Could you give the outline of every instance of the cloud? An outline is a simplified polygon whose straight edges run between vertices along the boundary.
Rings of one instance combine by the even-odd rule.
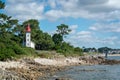
[[[70,27],[71,31],[70,34],[75,34],[76,32],[77,27],[78,29],[78,25],[71,25]]]
[[[53,21],[57,20],[61,18],[66,18],[70,17],[75,18],[82,18],[98,20],[107,20],[120,19],[120,4],[119,0],[97,0],[93,1],[89,0],[38,0],[40,1],[36,0],[6,0],[7,4],[6,11],[6,13],[10,14],[12,16],[21,20],[25,20],[28,19],[33,18],[41,20],[44,19],[48,19]]]
[[[120,33],[120,27],[119,29],[120,23],[120,22],[116,22],[114,23],[108,23],[110,24],[106,23],[96,23],[92,25],[89,29],[94,31],[105,32],[118,33]]]
[[[79,4],[87,5],[91,4],[92,5],[101,4],[103,4],[109,1],[107,0],[96,0],[92,1],[88,0],[78,0]]]
[[[48,0],[48,5],[52,8],[56,8],[57,4],[56,5],[56,0]]]
[[[31,0],[16,0],[18,1],[14,0],[7,0],[7,5],[5,9],[6,13],[7,13],[15,18],[16,18],[22,21],[29,19],[34,19],[32,18],[37,19],[39,20],[44,18],[43,14],[44,10],[44,4],[42,3],[38,3],[37,1]]]
[[[77,31],[77,30],[79,26],[77,25],[71,25],[73,29],[71,30],[74,30],[74,33],[71,33],[70,36],[68,36],[65,40],[75,46],[83,47],[81,46],[90,47],[96,47],[97,48],[105,46],[113,48],[117,48],[115,47],[119,46],[120,42],[119,44],[119,39],[120,37],[117,35],[108,35],[109,32],[107,32],[103,33],[102,34],[101,29],[105,31],[108,30],[109,31],[109,29],[104,30],[104,28],[98,29],[98,27],[95,27],[95,30],[93,27],[93,30],[86,30],[82,31],[84,30],[80,31]],[[102,37],[99,36],[100,33]],[[111,28],[110,32],[112,30]],[[107,28],[109,28],[108,26]],[[108,36],[105,36],[106,35]]]
[[[105,38],[96,37],[95,35],[91,34],[85,34],[81,35],[74,35],[67,38],[66,41],[72,44],[72,45],[82,47],[82,46],[89,47],[96,47],[97,48],[105,46],[110,47],[115,47],[116,48],[120,43],[119,42],[119,38],[117,36],[103,37]]]
[[[56,4],[60,6],[59,10],[58,8],[47,11],[46,15],[49,16],[50,16],[52,17],[48,17],[51,19],[53,16],[54,20],[55,18],[58,19],[62,17],[66,17],[81,18],[93,19],[98,20],[112,20],[118,18],[116,19],[120,19],[120,17],[118,16],[120,13],[120,8],[119,4],[120,2],[117,0],[97,0],[93,1],[87,0],[56,0]],[[53,15],[54,14],[56,15]],[[59,17],[56,17],[57,16]]]

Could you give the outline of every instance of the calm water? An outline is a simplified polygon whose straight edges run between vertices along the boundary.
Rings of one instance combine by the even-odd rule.
[[[48,80],[55,80],[56,77],[64,77],[71,78],[73,80],[120,80],[120,65],[95,65],[91,66],[78,66],[70,67],[70,69],[68,70],[56,73],[57,74],[51,77],[50,76]],[[119,57],[117,56],[112,57],[114,56],[110,57],[107,58],[111,59],[119,59],[120,61],[120,55]]]
[[[108,59],[111,59],[120,60],[120,56],[108,56]]]

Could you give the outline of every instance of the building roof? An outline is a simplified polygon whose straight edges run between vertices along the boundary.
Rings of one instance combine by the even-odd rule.
[[[31,32],[30,24],[28,24],[26,28],[26,32]]]

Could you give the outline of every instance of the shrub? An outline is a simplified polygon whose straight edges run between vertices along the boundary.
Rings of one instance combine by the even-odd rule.
[[[36,53],[34,49],[25,47],[21,49],[25,50],[23,51],[25,52],[24,55],[31,56],[36,56]]]
[[[15,53],[15,54],[19,55],[24,54],[26,54],[24,50],[19,46],[17,45],[18,44],[14,45],[13,49]]]
[[[83,50],[81,48],[77,47],[75,48],[74,49],[74,53],[79,55],[80,56],[84,55],[83,54]]]
[[[0,60],[4,61],[8,59],[13,59],[16,55],[12,49],[11,49],[4,48],[0,49]]]

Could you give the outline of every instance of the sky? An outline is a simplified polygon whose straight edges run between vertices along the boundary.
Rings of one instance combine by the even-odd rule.
[[[76,47],[93,47],[97,48],[107,46],[105,47],[116,48],[120,48],[120,5],[120,1],[118,0],[1,0],[4,1],[6,3],[6,7],[5,8],[2,12],[8,15],[13,17],[13,18],[17,19],[21,22],[25,21],[29,19],[37,19],[40,23],[40,29],[51,34],[51,35],[54,34],[57,28],[55,27],[61,24],[65,24],[69,26],[69,27],[72,31],[65,39],[66,42],[68,42]]]

